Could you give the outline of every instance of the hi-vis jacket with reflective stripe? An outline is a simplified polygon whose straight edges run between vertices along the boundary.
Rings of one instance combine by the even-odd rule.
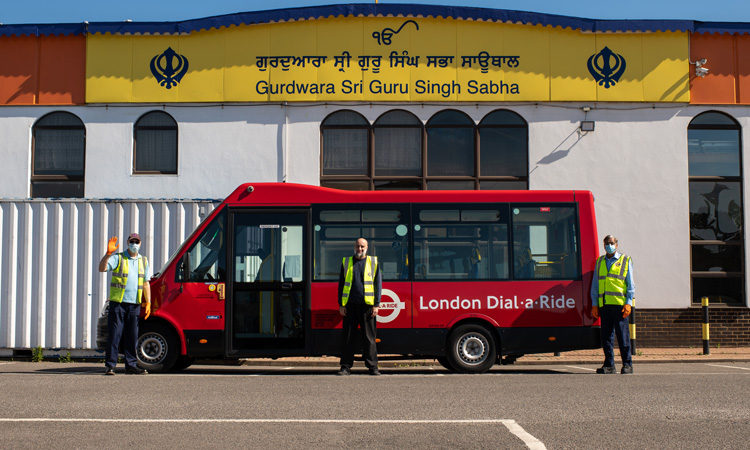
[[[377,257],[366,256],[364,275],[364,299],[366,304],[371,306],[374,305],[375,296],[374,281],[378,263]],[[342,306],[346,306],[351,291],[353,276],[354,257],[344,257],[342,263],[345,270],[345,276],[341,302]]]
[[[123,301],[129,270],[129,265],[125,260],[129,258],[123,252],[117,254],[118,258],[118,264],[112,274],[109,295],[109,300],[120,303]],[[137,303],[140,304],[142,300],[143,289],[145,274],[145,268],[148,263],[145,256],[138,255],[138,284]]]
[[[601,307],[605,305],[618,305],[623,306],[626,302],[626,295],[628,287],[626,281],[627,274],[630,264],[630,257],[623,255],[607,270],[606,256],[599,256],[597,263],[598,283],[599,287],[598,292],[598,306]]]

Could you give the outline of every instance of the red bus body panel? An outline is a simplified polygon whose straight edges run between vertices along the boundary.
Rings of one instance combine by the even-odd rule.
[[[578,210],[582,277],[578,280],[482,281],[384,281],[378,329],[384,330],[437,329],[447,330],[466,319],[485,322],[496,328],[589,327],[598,325],[590,313],[592,303],[589,293],[599,246],[595,220],[593,195],[586,191],[381,191],[351,192],[312,186],[281,183],[248,183],[240,186],[200,224],[158,276],[151,281],[154,306],[151,318],[168,322],[179,334],[183,355],[187,351],[184,330],[224,331],[226,324],[226,300],[219,299],[217,283],[176,283],[175,269],[182,256],[216,215],[225,208],[278,207],[308,208],[315,204],[422,203],[485,203],[489,202],[516,203],[576,203]],[[338,310],[337,282],[314,282],[310,282],[309,327],[312,332],[340,329],[342,320]]]

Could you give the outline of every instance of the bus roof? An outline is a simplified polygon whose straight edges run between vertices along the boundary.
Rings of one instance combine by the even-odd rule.
[[[401,191],[347,191],[308,185],[288,183],[246,183],[241,185],[222,202],[231,206],[256,205],[275,205],[300,206],[318,203],[410,203],[414,202],[437,203],[509,202],[564,202],[591,201],[592,194],[588,191],[558,190],[519,190],[503,191],[495,190],[479,191],[469,190],[447,191],[439,190],[427,191],[423,190]]]

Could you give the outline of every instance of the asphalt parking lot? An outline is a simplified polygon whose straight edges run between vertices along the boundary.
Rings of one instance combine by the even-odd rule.
[[[482,375],[453,374],[437,366],[383,365],[381,377],[371,377],[358,365],[350,377],[337,377],[332,367],[258,366],[194,366],[180,373],[139,376],[119,373],[114,377],[103,376],[102,364],[0,361],[0,380],[5,392],[0,403],[0,448],[228,448],[410,448],[415,449],[462,448],[745,448],[750,435],[750,363],[714,362],[682,364],[647,364],[635,367],[635,375],[595,375],[595,364],[565,364],[522,366],[499,366]]]

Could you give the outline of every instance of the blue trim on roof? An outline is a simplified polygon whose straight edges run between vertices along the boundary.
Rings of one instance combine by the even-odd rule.
[[[750,34],[750,23],[736,22],[702,22],[696,21],[694,24],[694,33],[711,34],[717,33],[722,34]]]
[[[59,35],[81,35],[85,33],[85,23],[74,23],[72,24],[29,24],[7,25],[0,25],[0,36],[36,36]]]
[[[568,28],[585,32],[622,32],[687,31],[697,33],[732,33],[745,34],[750,33],[750,23],[710,22],[698,22],[690,20],[600,20],[530,12],[471,7],[406,4],[343,4],[281,9],[230,14],[176,22],[97,22],[74,24],[40,24],[0,25],[0,36],[42,35],[99,34],[181,34],[232,26],[344,16],[417,16],[518,23]]]

